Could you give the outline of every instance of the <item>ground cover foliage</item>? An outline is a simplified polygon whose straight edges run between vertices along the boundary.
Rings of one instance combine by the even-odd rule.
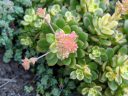
[[[35,82],[36,86],[36,91],[39,96],[69,96],[75,92],[76,92],[84,96],[128,96],[128,46],[127,42],[128,34],[128,0],[124,0],[120,1],[116,0],[55,0],[15,0],[11,1],[7,0],[0,0],[0,6],[1,4],[0,10],[4,10],[0,12],[0,28],[1,32],[0,39],[0,44],[5,50],[4,59],[3,57],[4,62],[8,62],[13,59],[21,64],[25,70],[30,70],[39,77]]]

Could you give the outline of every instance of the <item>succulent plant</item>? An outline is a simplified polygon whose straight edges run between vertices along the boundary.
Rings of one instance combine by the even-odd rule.
[[[81,65],[76,65],[76,67],[78,67],[76,70],[71,72],[70,74],[70,78],[73,79],[83,80],[84,78],[88,78],[88,80],[91,76],[91,71],[89,67],[87,66],[89,65],[79,66]]]
[[[127,65],[128,60],[128,56],[127,55],[123,55],[117,54],[119,55],[115,55],[112,60],[111,66],[107,66],[106,68],[107,72],[106,73],[106,77],[108,78],[109,82],[108,84],[112,91],[113,89],[113,91],[117,90],[119,84],[120,85],[124,82],[122,81],[127,81],[128,80],[127,76],[128,72],[128,63]],[[114,85],[116,86],[112,87],[114,83]]]
[[[114,45],[115,43],[120,44],[122,44],[126,42],[126,38],[124,34],[117,29],[118,23],[118,19],[113,16],[117,16],[116,15],[112,15],[112,16],[108,13],[102,16],[103,17],[96,16],[98,15],[94,15],[92,16],[89,12],[88,15],[87,13],[83,19],[84,24],[87,29],[91,32],[92,36],[90,37],[92,41],[96,42],[101,45],[108,46]],[[98,38],[95,37],[98,36]]]
[[[81,6],[84,11],[85,12],[89,11],[90,12],[95,12],[96,10],[100,10],[99,3],[100,5],[100,1],[98,0],[80,0]]]
[[[111,15],[110,14],[106,14],[101,18],[96,18],[93,20],[93,24],[95,28],[96,32],[96,34],[102,38],[106,38],[105,39],[109,36],[112,36],[114,33],[115,28],[117,27],[118,23],[117,21],[111,19]]]
[[[51,15],[55,16],[57,13],[61,11],[60,5],[57,4],[52,6],[51,7],[49,10],[49,11],[51,14]]]
[[[92,51],[89,55],[89,56],[91,59],[95,59],[101,56],[101,51],[99,47],[97,46],[93,46],[92,50],[91,48]]]
[[[82,95],[85,96],[102,96],[101,90],[102,92],[102,87],[99,85],[97,85],[93,82],[89,84],[81,83],[78,89],[80,92],[81,90]]]
[[[21,21],[21,25],[22,24],[26,26],[28,25],[33,26],[37,28],[40,28],[41,27],[43,22],[42,19],[38,18],[34,9],[31,8],[31,9],[26,10],[26,16],[25,14],[24,19],[25,20]]]
[[[5,54],[7,58],[6,59],[7,61],[11,59],[13,54],[13,50],[16,50],[15,58],[16,60],[22,57],[22,54],[27,57],[22,61],[22,65],[26,71],[27,70],[38,62],[40,62],[35,67],[39,66],[37,70],[40,78],[39,82],[37,84],[37,93],[48,96],[61,96],[59,95],[69,96],[70,93],[76,91],[76,85],[74,88],[74,80],[78,87],[78,91],[85,96],[127,96],[128,74],[128,51],[127,40],[128,36],[127,32],[128,28],[127,4],[127,0],[123,0],[122,2],[116,2],[116,0],[112,0],[108,2],[108,0],[66,0],[36,0],[32,2],[32,6],[30,7],[24,3],[23,5],[25,10],[26,10],[22,20],[16,20],[16,22],[20,28],[14,34],[18,34],[16,38],[16,46],[11,50],[7,48],[8,50]],[[5,44],[3,37],[6,38],[8,35],[3,32],[0,41],[1,44]],[[0,30],[7,25],[4,20],[1,20],[0,25]],[[22,1],[27,2],[31,5],[29,0]],[[44,67],[44,60],[47,68]],[[15,0],[16,4],[20,1]],[[6,43],[10,48],[10,44]],[[69,80],[70,84],[66,82]],[[17,13],[19,12],[17,7]],[[10,22],[14,20],[12,19]],[[42,67],[39,65],[43,65]]]

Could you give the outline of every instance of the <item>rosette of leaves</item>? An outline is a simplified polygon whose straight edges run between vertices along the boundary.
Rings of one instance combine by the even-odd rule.
[[[85,12],[89,11],[90,12],[95,12],[97,10],[98,12],[98,10],[102,11],[102,9],[100,7],[100,0],[80,0],[80,3],[83,10]]]
[[[105,38],[106,40],[107,36],[110,36],[114,34],[114,31],[118,24],[118,22],[114,20],[112,20],[112,18],[110,14],[105,14],[103,17],[99,18],[96,17],[95,19],[94,17],[93,24],[95,28],[97,36],[98,35],[102,37],[100,38]]]
[[[73,79],[78,79],[79,81],[83,81],[82,80],[87,83],[91,83],[93,81],[98,79],[98,74],[97,67],[98,69],[97,63],[89,61],[88,63],[87,61],[87,65],[85,62],[84,60],[83,64],[84,63],[83,65],[81,61],[81,65],[80,63],[75,65],[73,68],[73,70],[70,74],[70,78]]]
[[[105,49],[98,46],[89,46],[88,48],[89,58],[100,64],[103,64],[103,62],[108,60],[108,58],[107,53]]]
[[[83,80],[85,78],[90,79],[92,74],[91,75],[91,71],[89,67],[88,66],[88,65],[81,66],[79,65],[75,65],[78,67],[74,72],[73,70],[70,74],[70,78],[73,79]]]
[[[96,85],[96,84],[92,82],[91,84],[81,83],[79,87],[78,86],[78,90],[82,93],[83,96],[102,96],[102,87],[98,85]]]
[[[114,39],[115,43],[119,44],[123,44],[127,42],[126,38],[126,34],[125,36],[122,32],[116,31],[115,32],[115,33],[113,37],[114,37]]]
[[[21,21],[21,25],[22,24],[25,26],[30,25],[28,26],[33,26],[37,28],[40,28],[41,27],[43,22],[42,19],[38,18],[34,9],[32,8],[28,9],[27,9],[25,13],[24,19],[25,20]]]
[[[49,13],[50,11],[51,15],[55,16],[57,14],[61,11],[60,5],[58,4],[54,4],[56,5],[51,6],[51,8],[49,8]]]
[[[114,20],[114,15],[111,16],[109,13],[106,14],[101,17],[100,17],[97,15],[92,14],[88,13],[86,15],[85,13],[83,20],[85,28],[90,32],[91,32],[92,36],[90,37],[93,41],[98,43],[98,44],[106,46],[110,46],[116,44],[121,44],[126,43],[126,38],[124,34],[117,29],[117,27],[119,23],[119,21],[115,18]],[[96,38],[97,37],[99,38]]]
[[[106,77],[108,80],[108,84],[110,88],[112,91],[116,91],[118,88],[119,87],[124,84],[128,84],[126,83],[128,80],[127,76],[128,74],[128,66],[127,61],[128,63],[128,57],[126,53],[127,53],[127,47],[122,47],[119,52],[117,56],[116,54],[112,59],[111,65],[107,66],[106,69]]]
[[[114,34],[116,28],[118,24],[118,22],[114,20],[111,20],[111,15],[109,14],[105,14],[104,16],[100,18],[96,17],[93,19],[93,23],[96,33],[100,38],[99,42],[100,40],[102,44],[103,43],[105,45],[106,45],[110,46],[112,43],[112,38]]]
[[[101,56],[101,49],[97,46],[93,46],[92,49],[90,47],[88,48],[92,50],[91,51],[89,55],[89,56],[91,59],[95,59]]]

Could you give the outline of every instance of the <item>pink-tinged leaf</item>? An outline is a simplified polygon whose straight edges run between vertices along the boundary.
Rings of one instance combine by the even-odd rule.
[[[35,64],[38,59],[39,58],[33,57],[31,59],[30,57],[30,61],[34,66]]]
[[[26,58],[22,60],[22,65],[25,70],[29,70],[30,66],[30,60],[27,58]]]
[[[43,17],[46,13],[46,9],[40,8],[39,9],[38,7],[37,12],[36,14],[41,17]]]

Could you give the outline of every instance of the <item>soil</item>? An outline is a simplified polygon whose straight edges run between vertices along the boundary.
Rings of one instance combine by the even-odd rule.
[[[2,54],[0,51],[0,96],[36,96],[35,92],[32,92],[29,94],[24,91],[24,86],[29,84],[31,83],[34,77],[30,72],[24,71],[24,70],[21,65],[16,63],[17,62],[11,62],[8,64],[3,63],[2,60]]]

